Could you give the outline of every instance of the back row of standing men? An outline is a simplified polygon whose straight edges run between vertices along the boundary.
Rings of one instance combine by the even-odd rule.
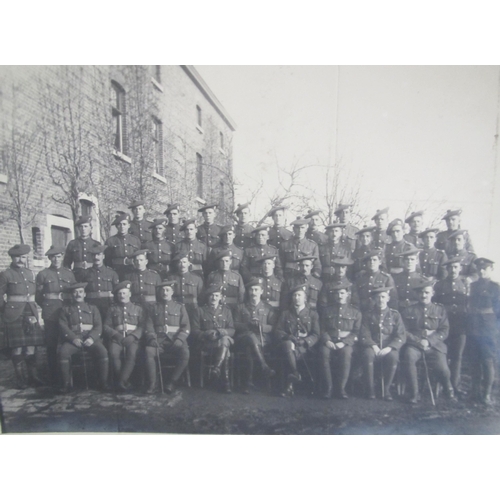
[[[460,228],[460,210],[446,212],[447,231],[423,227],[423,212],[413,212],[406,220],[396,219],[389,223],[388,209],[378,210],[372,218],[375,225],[359,229],[350,223],[351,205],[340,204],[335,212],[338,220],[321,231],[320,211],[312,211],[292,222],[293,232],[285,228],[285,206],[273,207],[268,213],[275,225],[255,227],[248,223],[250,212],[247,205],[239,205],[235,212],[238,223],[221,227],[215,223],[216,204],[200,207],[205,222],[197,227],[195,219],[181,220],[179,204],[168,205],[163,217],[147,222],[142,200],[130,204],[134,217],[121,213],[113,220],[118,232],[103,244],[91,238],[91,219],[82,216],[76,224],[80,235],[65,248],[51,248],[47,253],[52,265],[35,277],[25,266],[29,246],[17,245],[9,251],[14,264],[0,276],[0,302],[16,374],[23,385],[23,360],[31,380],[38,381],[33,348],[46,342],[50,372],[55,383],[60,371],[64,390],[69,390],[69,360],[78,349],[91,348],[99,361],[102,385],[107,386],[109,358],[120,389],[127,390],[139,347],[145,348],[149,393],[154,391],[156,379],[155,359],[162,353],[172,353],[178,362],[166,390],[171,391],[189,361],[189,347],[215,352],[214,374],[222,377],[224,391],[229,391],[228,361],[234,336],[246,359],[244,392],[248,392],[252,380],[253,358],[257,359],[266,377],[275,375],[263,356],[270,347],[278,345],[289,371],[284,395],[292,395],[294,383],[300,379],[296,361],[316,350],[324,384],[324,398],[331,398],[333,385],[329,362],[333,359],[338,371],[338,395],[345,399],[352,354],[358,350],[363,361],[368,398],[374,396],[373,367],[376,361],[382,364],[384,376],[384,398],[391,399],[390,387],[398,364],[401,346],[409,383],[411,402],[416,402],[418,393],[416,362],[426,357],[450,397],[460,390],[460,374],[466,334],[470,334],[476,363],[475,393],[489,403],[494,376],[495,345],[500,314],[498,286],[489,279],[493,262],[476,258],[468,232]],[[45,337],[38,326],[35,302],[42,308]],[[72,305],[63,304],[71,295]],[[409,224],[411,230],[405,234],[405,223]]]

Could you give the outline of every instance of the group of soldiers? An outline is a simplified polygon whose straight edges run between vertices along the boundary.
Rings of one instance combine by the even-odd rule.
[[[321,397],[348,399],[347,388],[353,362],[361,367],[365,396],[374,400],[379,379],[382,399],[393,400],[392,388],[397,370],[406,384],[406,400],[415,405],[419,397],[418,365],[441,384],[445,396],[451,399],[464,395],[460,383],[462,357],[467,343],[472,367],[472,397],[491,405],[500,314],[500,286],[491,280],[493,261],[475,256],[468,231],[460,227],[460,210],[448,210],[443,218],[448,229],[423,228],[423,211],[389,222],[388,208],[378,210],[372,218],[374,225],[357,228],[351,222],[352,205],[340,204],[335,212],[337,221],[321,230],[321,211],[311,211],[291,222],[292,230],[286,229],[285,206],[275,206],[267,213],[274,225],[251,226],[249,204],[237,205],[234,225],[216,225],[217,205],[207,204],[198,209],[205,221],[199,226],[194,218],[180,221],[180,205],[169,204],[162,219],[146,220],[143,200],[131,203],[132,216],[119,212],[113,223],[117,232],[103,244],[91,238],[92,219],[81,216],[76,223],[78,236],[64,248],[51,247],[46,254],[52,265],[35,275],[27,265],[30,247],[21,243],[9,249],[12,265],[0,275],[0,310],[19,388],[47,383],[36,368],[35,348],[46,345],[49,380],[63,392],[71,391],[71,357],[84,350],[93,356],[102,390],[130,391],[132,375],[141,358],[145,393],[158,391],[158,370],[163,391],[171,393],[192,358],[208,357],[211,378],[218,380],[221,391],[231,393],[230,360],[232,355],[242,374],[241,392],[248,394],[252,389],[256,364],[263,379],[273,379],[283,370],[281,396],[290,397],[305,374],[319,374]],[[169,359],[173,370],[163,384],[161,360]],[[42,327],[37,306],[41,307]]]

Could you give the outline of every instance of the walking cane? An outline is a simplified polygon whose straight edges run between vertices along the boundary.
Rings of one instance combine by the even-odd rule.
[[[429,376],[429,374],[426,359],[425,351],[423,351],[423,355],[424,369],[426,377],[428,388],[430,392],[432,404],[434,406],[436,406],[433,392]]]

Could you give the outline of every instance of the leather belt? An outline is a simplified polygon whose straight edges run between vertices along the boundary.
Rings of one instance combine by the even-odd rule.
[[[33,295],[9,295],[7,299],[7,302],[34,302],[35,300],[35,296]]]
[[[181,328],[180,326],[175,326],[165,325],[162,327],[156,327],[156,332],[159,333],[166,333],[164,334],[173,333],[177,333],[179,332]]]
[[[74,268],[84,269],[88,269],[92,267],[93,265],[94,264],[84,261],[80,261],[82,262],[75,262],[74,264]]]
[[[194,271],[201,271],[202,269],[202,265],[200,264],[193,264],[192,262],[191,266],[191,270]]]
[[[133,331],[137,329],[137,325],[127,324],[123,325],[122,323],[121,325],[117,325],[113,327],[114,329],[119,331],[122,332],[125,330],[128,331]]]
[[[98,292],[90,292],[86,293],[86,297],[91,299],[100,298],[111,298],[114,296],[113,295],[112,291],[102,291]]]
[[[401,267],[390,267],[389,269],[389,273],[394,274],[399,274],[403,272],[403,268]]]
[[[73,332],[75,329],[83,331],[90,331],[93,329],[93,325],[89,324],[82,324],[78,325],[73,325],[72,328]]]
[[[141,295],[137,297],[139,297],[141,301],[146,302],[156,302],[156,296],[154,295]]]
[[[68,294],[64,294],[61,292],[57,292],[59,293],[43,293],[44,299],[51,300],[64,300],[69,298]]]
[[[113,265],[132,265],[132,259],[128,257],[123,257],[119,258],[112,258],[112,260],[111,260]]]

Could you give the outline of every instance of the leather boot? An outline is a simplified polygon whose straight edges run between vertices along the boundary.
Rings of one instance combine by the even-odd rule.
[[[365,365],[365,371],[367,390],[367,398],[370,399],[375,399],[374,376],[374,362],[370,362]]]
[[[16,381],[18,389],[26,389],[28,386],[26,378],[24,372],[23,363],[23,359],[24,361],[23,355],[13,355],[12,360],[16,376]]]
[[[270,378],[275,376],[275,371],[269,367],[265,360],[262,348],[260,345],[255,344],[254,347],[255,347],[254,351],[260,363],[262,370],[263,374],[266,378]]]
[[[253,366],[254,364],[252,351],[249,347],[244,350],[245,355],[244,372],[243,374],[242,391],[243,394],[250,394],[250,390],[253,386]]]
[[[70,391],[71,390],[70,381],[70,364],[69,360],[63,360],[65,361],[60,361],[60,370],[61,374],[62,386],[60,390],[61,393],[66,393]]]
[[[101,390],[106,391],[110,390],[110,387],[108,382],[109,372],[109,362],[108,358],[102,358],[104,359],[99,359],[98,364],[99,375],[99,379]]]
[[[26,364],[28,371],[28,378],[29,384],[35,387],[39,387],[45,385],[45,383],[38,375],[35,354],[31,355],[26,355]]]
[[[152,394],[155,392],[157,375],[156,362],[155,357],[146,357],[146,372],[148,383],[146,390],[146,394]]]
[[[332,395],[333,385],[331,373],[330,362],[330,358],[328,354],[328,356],[324,353],[322,353],[321,365],[321,369],[325,386],[325,391],[322,395],[322,399],[330,399]]]
[[[221,374],[221,368],[229,350],[227,346],[221,345],[223,346],[220,346],[217,352],[216,359],[213,367],[211,370],[211,375],[218,380]]]
[[[222,369],[222,389],[224,393],[228,394],[232,392],[231,389],[230,379],[229,374],[229,353],[228,351],[223,362]]]

